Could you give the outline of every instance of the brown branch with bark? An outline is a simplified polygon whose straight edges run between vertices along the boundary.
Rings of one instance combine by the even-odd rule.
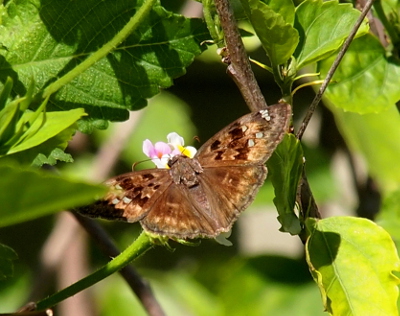
[[[267,105],[256,80],[253,72],[250,66],[249,59],[245,51],[233,13],[228,0],[215,0],[216,8],[220,18],[221,24],[225,37],[226,45],[229,55],[230,64],[228,67],[228,71],[237,85],[250,109],[254,111],[266,108]],[[320,214],[304,171],[303,170],[302,178],[299,186],[298,193],[300,205],[302,210],[308,210],[309,216],[321,218]]]

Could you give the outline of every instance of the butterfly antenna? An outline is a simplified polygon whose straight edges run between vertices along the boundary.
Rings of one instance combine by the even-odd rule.
[[[193,139],[196,140],[200,145],[201,141],[200,138],[198,136],[194,136]]]
[[[149,158],[149,159],[142,160],[134,163],[132,165],[132,171],[136,171],[135,169],[137,165],[141,164],[139,163],[149,162],[147,161],[151,161],[153,160]]]

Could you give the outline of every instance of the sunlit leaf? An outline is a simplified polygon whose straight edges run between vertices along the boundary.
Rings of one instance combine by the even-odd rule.
[[[314,278],[320,288],[325,306],[328,312],[334,315],[398,315],[397,308],[398,289],[399,279],[391,272],[400,270],[400,261],[394,244],[389,234],[383,229],[371,221],[366,219],[349,217],[334,217],[321,220],[307,219],[307,226],[311,233],[306,246],[307,260]]]
[[[41,144],[50,139],[69,127],[86,114],[82,108],[72,110],[68,111],[56,112],[41,113],[39,117],[35,120],[32,127],[36,132],[24,141],[16,146],[11,148],[7,154],[11,154],[23,151],[32,148]],[[33,115],[33,112],[24,114],[27,116]],[[45,116],[45,121],[42,126],[43,116]]]
[[[349,34],[360,14],[358,10],[354,9],[351,4],[341,4],[337,1],[308,0],[301,3],[296,10],[296,21],[295,26],[300,35],[300,42],[294,55],[297,61],[299,69],[308,64],[321,60],[331,54],[339,48]],[[365,34],[368,30],[368,26],[365,20],[358,32],[358,36]]]
[[[270,6],[258,0],[253,0],[247,1],[241,0],[246,13],[250,20],[273,66],[285,63],[292,55],[298,43],[299,39],[298,33],[288,21],[279,13],[294,10],[293,4],[289,1],[281,2],[281,7],[283,7],[287,10],[283,10],[278,13]]]
[[[373,113],[378,113],[387,110],[400,100],[400,90],[398,87],[398,79],[400,76],[400,63],[393,59],[389,59],[386,55],[385,49],[381,45],[378,39],[371,35],[368,35],[354,40],[334,75],[331,84],[329,85],[325,95],[334,105],[348,111],[362,114]],[[320,63],[320,67],[321,77],[325,77],[328,70],[333,61],[334,56]]]

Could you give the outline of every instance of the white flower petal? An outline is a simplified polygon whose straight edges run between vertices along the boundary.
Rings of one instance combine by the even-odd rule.
[[[171,132],[173,133],[169,133],[167,136],[168,143],[174,146],[175,147],[179,146],[183,146],[184,145],[184,141],[183,137],[182,137],[178,134],[175,132]]]
[[[152,159],[152,162],[158,167],[156,168],[167,169],[169,168],[168,164],[169,158],[170,160],[170,155],[164,155],[160,158],[156,158]]]

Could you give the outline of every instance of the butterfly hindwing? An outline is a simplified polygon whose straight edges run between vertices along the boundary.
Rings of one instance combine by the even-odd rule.
[[[155,203],[141,222],[144,229],[152,233],[177,238],[195,238],[200,236],[207,237],[215,237],[215,225],[205,211],[204,205],[199,205],[198,201],[194,200],[187,187],[173,183],[169,187]]]

